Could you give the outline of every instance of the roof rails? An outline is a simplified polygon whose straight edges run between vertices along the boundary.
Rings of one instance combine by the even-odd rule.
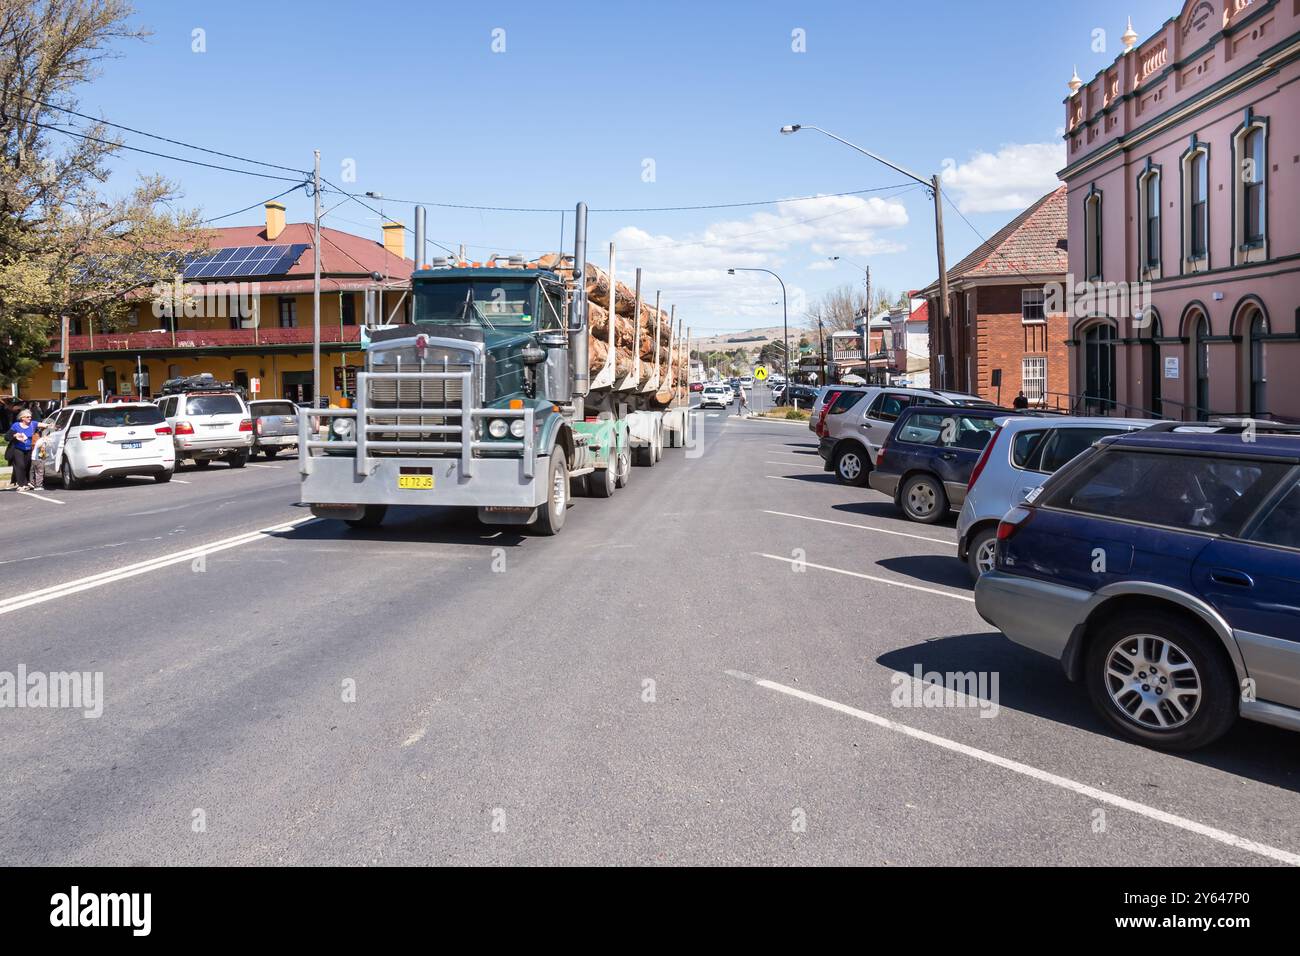
[[[1246,432],[1285,435],[1300,435],[1300,424],[1279,422],[1263,419],[1225,417],[1203,422],[1164,421],[1157,422],[1142,431],[1147,432],[1172,432],[1184,429],[1195,431],[1212,431],[1225,434],[1240,434]]]
[[[178,377],[166,380],[160,390],[160,394],[165,395],[195,392],[233,392],[242,396],[245,390],[237,383],[226,381],[219,381],[210,373],[202,373],[194,375]]]

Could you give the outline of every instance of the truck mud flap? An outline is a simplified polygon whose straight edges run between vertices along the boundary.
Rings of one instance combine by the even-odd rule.
[[[530,524],[538,518],[538,508],[506,507],[478,507],[477,512],[478,518],[481,523],[489,525],[520,526]]]

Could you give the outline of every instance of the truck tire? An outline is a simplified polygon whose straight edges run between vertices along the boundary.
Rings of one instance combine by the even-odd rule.
[[[656,461],[654,441],[653,439],[643,444],[638,446],[633,449],[633,459],[636,466],[641,467],[653,467]]]
[[[276,447],[266,447],[262,449],[264,457],[268,460],[276,459],[279,449]]]
[[[655,430],[652,449],[654,462],[658,462],[662,459],[663,449],[663,430],[662,425]]]
[[[616,471],[617,465],[616,461],[610,463],[611,467],[596,470],[587,475],[587,490],[590,497],[599,498],[607,498],[612,497],[617,486],[617,478]]]
[[[527,527],[530,532],[542,536],[554,536],[563,528],[570,495],[570,483],[566,457],[562,448],[556,447],[550,456],[547,479],[547,500],[539,509],[538,517]]]
[[[1236,720],[1239,694],[1234,671],[1216,639],[1200,625],[1184,617],[1153,609],[1118,616],[1095,633],[1085,652],[1084,681],[1094,707],[1110,726],[1131,740],[1156,748],[1185,751],[1205,746],[1222,736]]]
[[[616,459],[617,468],[615,474],[616,486],[619,488],[625,488],[629,484],[632,467],[632,463],[630,451],[625,447],[618,455]]]
[[[385,518],[387,509],[387,505],[365,505],[362,517],[357,519],[345,519],[345,523],[352,529],[371,529],[379,527]]]

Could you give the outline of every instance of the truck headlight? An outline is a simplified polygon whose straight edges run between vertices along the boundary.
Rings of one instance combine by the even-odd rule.
[[[495,439],[501,439],[505,437],[509,431],[509,426],[505,420],[501,419],[494,419],[489,422],[488,430],[491,437]]]
[[[354,428],[352,420],[345,418],[336,418],[332,424],[331,430],[335,436],[341,440],[350,440],[352,436]]]
[[[510,426],[510,434],[517,439],[522,439],[525,433],[525,423],[523,419],[515,419]]]

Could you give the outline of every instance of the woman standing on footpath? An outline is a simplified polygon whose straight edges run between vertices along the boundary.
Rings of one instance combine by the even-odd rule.
[[[36,428],[32,420],[31,409],[25,408],[19,412],[18,419],[10,427],[8,433],[9,442],[5,457],[12,465],[11,483],[19,491],[30,490],[29,477],[31,456]]]

